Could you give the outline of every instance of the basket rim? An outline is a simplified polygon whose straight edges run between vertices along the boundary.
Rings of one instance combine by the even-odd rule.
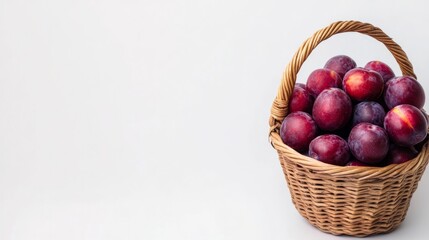
[[[276,131],[272,131],[269,138],[272,146],[278,151],[279,155],[281,154],[291,160],[309,170],[334,176],[341,177],[352,177],[361,180],[365,180],[377,178],[386,178],[399,175],[414,174],[423,165],[427,165],[429,158],[429,141],[427,140],[421,150],[415,158],[400,164],[392,164],[385,166],[339,166],[326,163],[323,162],[302,154],[283,143],[280,136]]]

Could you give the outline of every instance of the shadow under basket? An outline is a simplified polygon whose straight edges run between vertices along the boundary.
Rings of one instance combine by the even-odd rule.
[[[278,92],[277,96],[272,105],[270,120],[270,139],[271,143],[278,153],[280,162],[292,197],[292,201],[299,213],[313,225],[324,232],[336,235],[348,235],[362,237],[374,234],[390,232],[395,229],[401,224],[405,217],[413,194],[416,190],[428,162],[429,156],[428,143],[424,144],[416,158],[402,164],[394,164],[383,167],[368,167],[356,166],[345,167],[326,164],[308,157],[297,152],[283,143],[279,134],[281,123],[288,112],[288,100],[292,93],[298,71],[313,49],[321,42],[336,34],[346,32],[358,32],[370,36],[383,43],[394,56],[400,67],[403,75],[415,76],[412,66],[403,50],[389,37],[380,29],[370,24],[354,21],[340,21],[318,31],[311,37],[304,42],[295,54],[285,70]]]

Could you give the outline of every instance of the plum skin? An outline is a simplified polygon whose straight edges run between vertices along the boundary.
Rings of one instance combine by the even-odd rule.
[[[338,73],[341,78],[343,78],[345,74],[345,73],[354,68],[356,68],[356,63],[353,59],[348,56],[344,55],[338,55],[331,58],[325,63],[324,68],[326,68],[334,71]]]
[[[314,103],[312,112],[314,120],[320,129],[332,132],[340,129],[344,127],[348,122],[351,118],[352,110],[352,103],[350,99],[344,91],[338,88],[331,88],[323,91],[319,94]]]
[[[407,104],[403,104],[394,107],[387,113],[384,122],[384,126],[391,140],[397,144],[403,146],[412,146],[417,144],[421,142],[426,138],[427,134],[427,121],[425,116],[419,109],[414,106]]]
[[[311,113],[314,101],[313,97],[310,94],[306,89],[299,87],[294,87],[294,88],[291,99],[289,105],[289,111],[292,112],[302,111],[304,112]]]
[[[317,136],[318,130],[316,123],[308,113],[299,111],[299,112],[290,113],[290,114],[286,116],[282,123],[280,130],[280,134],[281,138],[285,144],[297,151],[302,153],[308,150],[308,147],[311,141]]]
[[[367,164],[359,161],[357,160],[351,160],[344,166],[371,166]]]
[[[317,137],[310,142],[309,149],[309,156],[322,162],[335,165],[344,166],[348,162],[350,158],[350,154],[348,145],[346,141],[340,137],[334,134],[326,134]]]
[[[361,123],[352,128],[348,140],[349,147],[351,152],[356,159],[362,162],[369,164],[376,164],[380,162],[384,159],[388,152],[389,148],[389,140],[388,136],[386,132],[383,128],[373,124],[367,123]]]
[[[386,158],[386,165],[393,164],[400,164],[408,161],[415,158],[418,154],[417,150],[415,148],[411,147],[404,147],[396,145],[393,145],[390,149]]]
[[[354,109],[352,121],[353,126],[357,125],[358,123],[365,122],[371,123],[377,125],[383,128],[383,124],[386,113],[383,107],[383,106],[376,102],[361,102],[356,105]]]
[[[356,101],[374,101],[378,99],[382,95],[384,87],[384,82],[380,74],[374,71],[361,68],[355,68],[346,73],[343,79],[343,88],[346,93],[350,96],[350,98]]]
[[[306,85],[303,83],[295,83],[295,87],[294,85],[295,89],[296,87],[300,87],[304,89],[306,89]]]
[[[341,88],[342,80],[341,78],[335,71],[327,69],[315,69],[309,76],[307,80],[306,87],[309,92],[313,97],[317,97],[323,90],[333,87]]]
[[[424,106],[425,100],[425,94],[423,88],[418,81],[413,78],[409,76],[404,76],[400,77],[397,77],[387,82],[385,91],[384,95],[384,99],[386,106],[390,109],[398,105],[405,104],[409,104],[414,106],[420,109]]]
[[[370,61],[363,67],[366,69],[375,71],[379,73],[383,79],[385,83],[394,77],[395,77],[395,75],[393,71],[386,63],[379,61]]]

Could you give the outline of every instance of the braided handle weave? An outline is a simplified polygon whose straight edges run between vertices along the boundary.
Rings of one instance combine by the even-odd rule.
[[[380,29],[368,23],[364,23],[357,21],[338,21],[316,32],[301,45],[295,54],[285,70],[278,91],[277,96],[273,103],[269,122],[270,126],[270,134],[274,131],[278,131],[280,124],[288,112],[288,103],[295,84],[297,75],[302,65],[310,54],[312,50],[316,48],[318,44],[336,34],[347,32],[358,32],[372,37],[384,44],[392,54],[399,65],[403,75],[415,76],[412,65],[408,59],[406,54],[397,43],[396,43]]]

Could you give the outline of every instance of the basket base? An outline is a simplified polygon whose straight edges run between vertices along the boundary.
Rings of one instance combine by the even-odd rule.
[[[360,228],[359,228],[355,230],[351,229],[337,230],[342,228],[342,225],[335,225],[334,229],[331,224],[321,224],[317,222],[313,221],[312,221],[301,214],[302,217],[311,225],[321,231],[325,233],[337,236],[343,236],[362,237],[366,237],[374,235],[387,234],[394,231],[400,227],[402,222],[405,218],[405,215],[399,222],[394,225],[390,225],[385,228],[381,228],[378,225],[376,229],[368,229],[364,230]]]
[[[321,173],[307,168],[284,156],[280,155],[280,162],[283,169],[288,187],[290,191],[293,204],[299,213],[312,225],[322,231],[334,235],[345,235],[359,237],[392,232],[399,227],[405,218],[412,196],[425,169],[428,160],[415,172],[382,179],[377,178],[361,180]]]

